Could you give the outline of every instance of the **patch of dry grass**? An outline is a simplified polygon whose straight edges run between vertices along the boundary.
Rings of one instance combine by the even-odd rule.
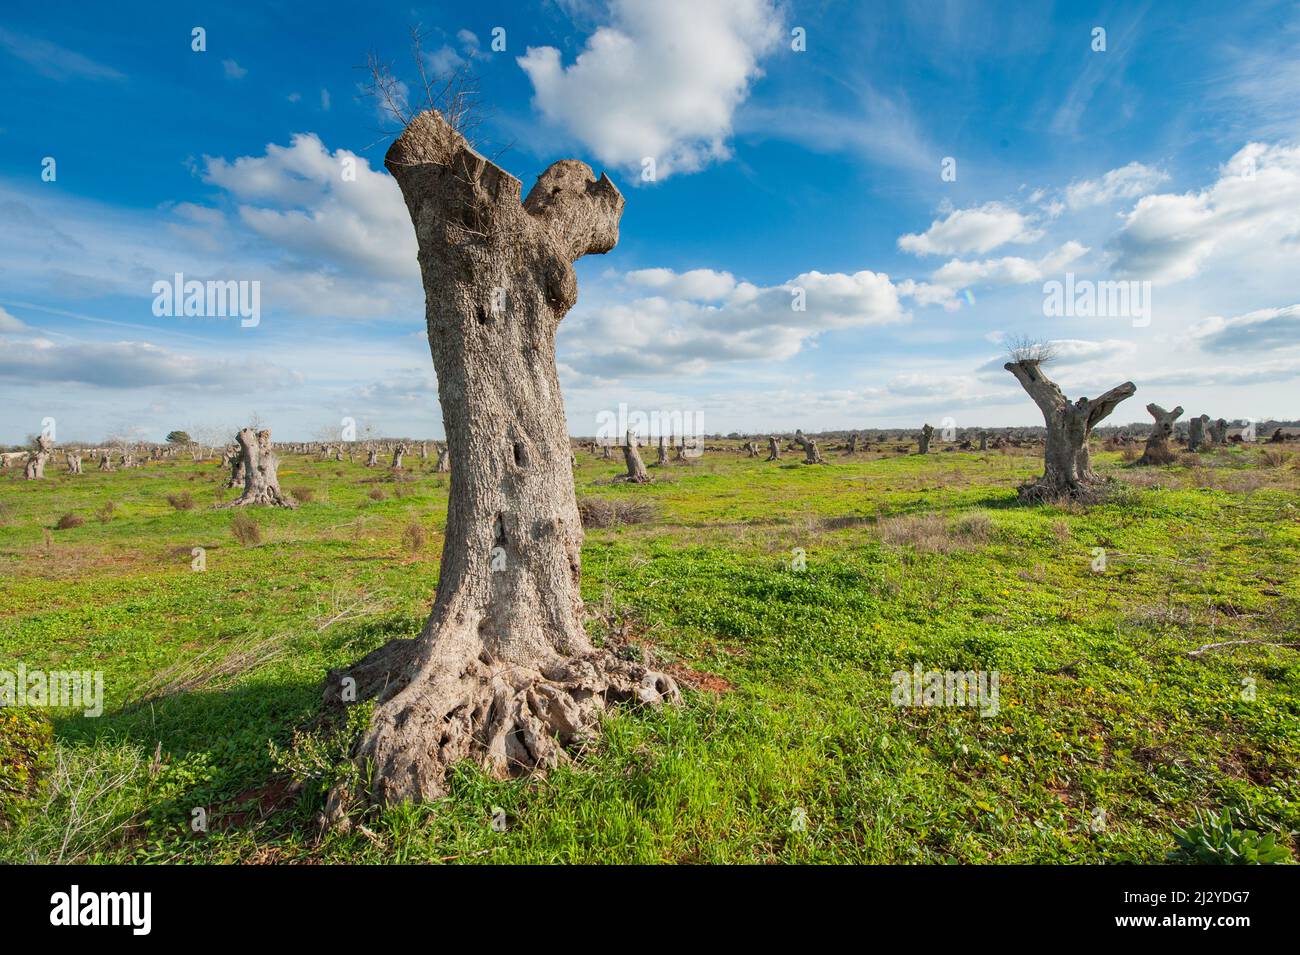
[[[403,528],[402,537],[403,546],[413,557],[425,548],[427,541],[427,532],[418,519],[413,517]]]
[[[659,509],[653,501],[636,498],[606,498],[591,497],[578,500],[578,506],[583,526],[590,528],[599,528],[623,525],[649,523],[659,517]]]
[[[875,533],[883,544],[897,547],[910,546],[920,553],[950,553],[956,551],[974,549],[985,544],[993,538],[994,524],[985,514],[970,515],[951,522],[942,515],[932,513],[886,518],[875,523]]]
[[[261,543],[262,538],[260,528],[256,521],[245,511],[238,511],[231,520],[231,531],[234,537],[244,546],[255,546]]]

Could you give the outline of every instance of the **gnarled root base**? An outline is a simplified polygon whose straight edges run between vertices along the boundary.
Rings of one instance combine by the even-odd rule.
[[[1044,476],[1020,486],[1017,490],[1017,496],[1020,502],[1026,504],[1048,504],[1063,501],[1070,501],[1086,504],[1098,503],[1105,498],[1112,485],[1113,481],[1097,478],[1092,480],[1071,482],[1049,480]]]
[[[218,504],[216,508],[229,508],[251,506],[275,506],[292,509],[298,507],[297,503],[285,495],[277,488],[267,488],[254,493],[246,492],[234,501]]]
[[[458,640],[451,638],[446,651],[420,665],[420,640],[394,640],[349,668],[330,671],[326,687],[326,703],[339,703],[348,688],[358,701],[375,696],[380,700],[369,729],[354,747],[353,759],[373,766],[372,792],[360,794],[340,785],[330,793],[322,824],[344,830],[350,827],[348,811],[365,801],[382,805],[434,799],[445,794],[445,778],[453,763],[470,758],[498,779],[547,770],[571,758],[567,750],[595,739],[600,717],[610,703],[655,704],[680,700],[679,689],[670,677],[600,650],[573,657],[559,656],[537,668],[496,662],[485,651],[467,660],[453,654]]]

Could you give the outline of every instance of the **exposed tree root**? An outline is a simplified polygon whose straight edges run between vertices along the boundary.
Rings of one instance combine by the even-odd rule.
[[[610,705],[622,703],[654,705],[681,699],[673,678],[599,649],[574,657],[558,656],[536,668],[495,661],[485,649],[467,660],[460,654],[475,635],[461,627],[433,642],[438,649],[426,663],[419,660],[421,640],[393,640],[350,667],[329,671],[325,700],[331,704],[377,698],[379,702],[369,729],[355,747],[354,760],[375,766],[373,791],[363,794],[341,786],[331,792],[322,822],[329,827],[348,829],[348,811],[360,805],[426,801],[444,795],[448,770],[458,761],[470,759],[498,779],[547,770],[571,759],[570,750],[596,739],[600,717]]]
[[[1114,487],[1114,482],[1100,479],[1075,483],[1050,481],[1040,478],[1017,487],[1017,496],[1020,502],[1026,504],[1051,504],[1065,501],[1083,504],[1096,504],[1102,502]]]

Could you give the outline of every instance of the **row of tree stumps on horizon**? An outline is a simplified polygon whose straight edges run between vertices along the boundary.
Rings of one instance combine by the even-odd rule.
[[[267,429],[245,428],[220,452],[218,465],[228,473],[227,488],[242,488],[245,493],[225,507],[263,504],[293,507],[292,501],[277,488],[275,450],[353,464],[364,453],[364,467],[403,470],[412,458],[439,475],[451,473],[448,443],[434,440],[382,439],[359,442],[295,442],[273,445]],[[577,465],[576,450],[582,447],[603,460],[611,460],[614,447],[620,449],[627,472],[615,480],[644,485],[652,480],[638,448],[657,445],[657,458],[650,468],[690,463],[707,452],[739,454],[772,462],[783,460],[783,453],[802,452],[804,465],[826,463],[820,444],[827,436],[813,437],[798,429],[793,436],[768,435],[762,442],[736,435],[687,438],[679,435],[642,440],[630,430],[621,442],[577,438],[572,441],[571,463]],[[1047,428],[955,429],[942,451],[982,451],[1043,446],[1061,473],[1070,471],[1060,448],[1074,448],[1074,483],[1064,480],[1066,489],[1096,481],[1079,457],[1074,408],[1039,368],[1041,362],[1032,359],[1008,363],[1044,412]],[[145,463],[177,459],[185,449],[171,444],[136,443],[111,447],[57,449],[47,435],[34,437],[31,450],[0,452],[0,470],[22,465],[26,480],[44,479],[47,466],[61,461],[68,474],[84,474],[84,461],[97,462],[97,470],[106,472],[142,467]],[[1137,466],[1166,465],[1177,459],[1170,443],[1180,440],[1188,453],[1244,442],[1244,427],[1204,414],[1190,418],[1180,427],[1181,405],[1169,411],[1153,403],[1146,407],[1154,422],[1146,431],[1142,455],[1133,463]],[[875,451],[927,455],[934,449],[936,429],[926,422],[918,432],[852,432],[830,436],[825,452],[846,456]],[[1088,417],[1083,421],[1088,433],[1132,392],[1116,396],[1124,386],[1088,402]],[[1119,428],[1106,439],[1108,450],[1133,446],[1144,440],[1142,430]],[[1277,426],[1266,441],[1279,444],[1295,438]],[[188,453],[197,462],[212,452],[191,443]],[[1055,486],[1061,481],[1055,474],[1048,485]]]

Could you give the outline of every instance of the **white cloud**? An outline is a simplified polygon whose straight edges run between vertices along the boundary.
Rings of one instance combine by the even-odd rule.
[[[666,268],[631,272],[623,279],[666,293],[626,302],[584,307],[561,325],[560,359],[571,375],[591,375],[606,380],[641,373],[699,374],[717,362],[780,360],[796,355],[806,343],[828,330],[909,322],[910,316],[899,302],[899,293],[886,274],[863,270],[853,274],[806,272],[779,285],[764,287],[734,280],[730,274],[699,270],[678,274]]]
[[[1083,388],[1104,380],[1116,379],[1103,387],[1108,388],[1122,380],[1122,372],[1111,370],[1114,366],[1123,364],[1135,358],[1140,353],[1137,344],[1130,340],[1112,339],[1100,340],[1056,339],[1048,342],[1053,354],[1052,366],[1060,368],[1082,367],[1060,376],[1054,374],[1052,378],[1060,380],[1067,394],[1073,394],[1063,383],[1070,382],[1077,388]],[[1006,374],[1004,366],[1008,358],[1003,354],[988,359],[977,371],[983,377],[995,379]]]
[[[66,49],[48,41],[14,32],[0,26],[0,48],[26,63],[42,76],[59,81],[65,81],[75,78],[95,80],[122,80],[124,75],[116,70],[98,63],[79,53]]]
[[[17,332],[26,329],[26,325],[2,307],[0,307],[0,332]]]
[[[907,279],[898,282],[896,286],[900,295],[911,299],[920,305],[941,305],[947,310],[952,311],[960,307],[960,303],[956,299],[954,289],[946,285],[932,284]]]
[[[924,233],[903,235],[898,240],[899,249],[917,255],[960,254],[970,252],[982,254],[1006,243],[1026,243],[1035,241],[1044,234],[1033,227],[1021,213],[1000,203],[990,202],[980,207],[953,211],[944,219],[934,221]]]
[[[1155,187],[1170,177],[1163,171],[1134,161],[1125,166],[1109,171],[1099,179],[1074,182],[1065,189],[1065,201],[1071,210],[1107,203],[1119,199],[1130,199],[1150,193]]]
[[[1196,275],[1212,256],[1238,257],[1246,267],[1258,274],[1269,260],[1295,275],[1296,245],[1300,235],[1300,147],[1249,143],[1221,167],[1218,181],[1200,192],[1149,195],[1139,200],[1112,241],[1115,270],[1121,275],[1159,282],[1173,282]]]
[[[1040,281],[1046,276],[1060,272],[1067,265],[1087,253],[1088,249],[1076,241],[1069,241],[1036,261],[1013,256],[977,261],[951,260],[934,272],[931,278],[940,285],[952,288],[964,288],[970,286],[1000,286],[1024,284]]]
[[[247,75],[248,69],[241,67],[234,59],[223,59],[222,63],[224,74],[227,79],[242,79]]]
[[[36,337],[18,340],[10,338],[0,350],[0,378],[31,383],[77,383],[112,389],[129,389],[159,386],[184,389],[245,390],[273,389],[301,383],[301,376],[274,364],[256,359],[227,360],[185,355],[146,342],[128,341],[96,343],[82,342],[59,344],[45,338]]]
[[[1279,308],[1261,309],[1244,315],[1226,319],[1218,316],[1211,316],[1195,324],[1190,333],[1203,350],[1220,352],[1237,351],[1270,351],[1300,347],[1300,304]]]
[[[707,301],[716,301],[729,295],[736,288],[736,282],[732,273],[701,269],[692,270],[679,274],[667,268],[653,268],[628,272],[624,277],[630,283],[654,289],[662,294],[673,297]]]
[[[264,156],[245,156],[231,162],[206,156],[205,180],[224,189],[241,202],[238,211],[242,223],[299,259],[376,277],[418,280],[415,237],[399,188],[388,174],[371,170],[367,160],[341,148],[332,154],[314,134],[295,134],[289,146],[268,145]],[[355,171],[355,180],[343,179],[344,164]]]
[[[601,162],[625,168],[639,167],[644,156],[656,159],[656,178],[697,171],[710,163],[729,157],[733,114],[760,73],[759,60],[776,45],[781,34],[779,14],[769,0],[663,0],[652,5],[631,0],[613,0],[610,23],[597,29],[572,65],[562,66],[560,51],[553,47],[531,47],[517,60],[533,84],[535,105],[551,123],[562,126],[589,148]]]

